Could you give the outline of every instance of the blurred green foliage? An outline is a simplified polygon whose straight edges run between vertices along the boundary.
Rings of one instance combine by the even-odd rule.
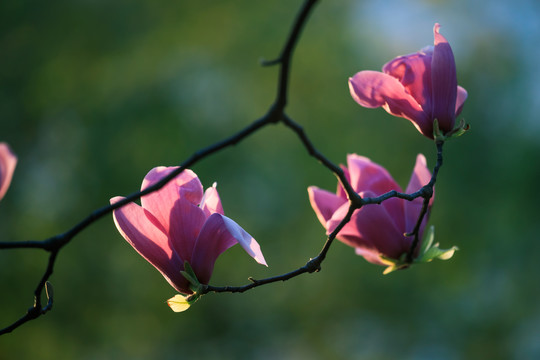
[[[187,312],[175,315],[164,302],[175,293],[165,280],[120,237],[110,217],[98,222],[76,237],[60,254],[51,281],[55,288],[54,311],[0,338],[0,359],[328,359],[531,359],[540,357],[540,297],[537,255],[540,251],[538,213],[540,173],[537,75],[532,72],[539,50],[529,47],[540,31],[525,19],[538,14],[539,5],[532,1],[518,0],[507,6],[501,1],[455,1],[366,2],[350,1],[321,1],[310,18],[296,50],[292,70],[288,113],[303,126],[317,147],[335,163],[344,162],[347,153],[360,153],[387,167],[399,183],[406,186],[417,152],[424,153],[433,167],[436,148],[407,122],[377,110],[361,109],[349,96],[346,79],[362,69],[378,69],[394,56],[418,50],[432,42],[432,24],[439,21],[455,52],[460,84],[470,92],[463,115],[473,128],[468,134],[445,145],[445,162],[438,179],[435,207],[430,221],[443,248],[457,245],[461,249],[450,262],[439,261],[382,277],[382,268],[367,263],[344,244],[334,244],[321,272],[243,293],[207,295]],[[275,96],[277,68],[262,68],[257,61],[278,56],[301,1],[93,1],[1,1],[0,6],[0,141],[8,142],[20,158],[11,187],[0,206],[0,241],[39,240],[64,231],[113,197],[137,191],[146,172],[154,166],[179,164],[196,150],[229,136],[265,113]],[[336,178],[307,155],[296,137],[282,126],[270,126],[241,143],[194,166],[205,187],[217,180],[226,213],[258,239],[270,267],[264,269],[235,247],[219,258],[212,281],[216,285],[245,285],[247,276],[261,278],[298,268],[320,250],[325,234],[309,206],[306,188],[311,185],[334,190]],[[19,318],[32,303],[32,292],[47,262],[44,251],[12,250],[0,252],[0,328]]]

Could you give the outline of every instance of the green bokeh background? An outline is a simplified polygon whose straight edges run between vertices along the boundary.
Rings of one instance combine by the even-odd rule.
[[[343,163],[347,153],[358,153],[384,165],[404,187],[407,183],[417,152],[425,153],[432,168],[436,148],[407,121],[356,105],[349,96],[346,78],[363,69],[377,70],[396,55],[413,52],[432,42],[432,24],[439,22],[456,55],[459,82],[470,94],[462,115],[472,126],[471,132],[445,145],[445,161],[437,183],[437,196],[431,219],[442,247],[456,245],[461,249],[454,258],[383,276],[381,267],[370,265],[341,242],[333,245],[322,271],[240,294],[209,294],[186,313],[174,314],[163,301],[176,294],[166,281],[121,238],[109,215],[84,231],[61,251],[51,281],[56,289],[53,311],[0,338],[0,359],[535,359],[540,358],[539,199],[540,75],[537,71],[540,7],[536,1],[321,1],[312,14],[296,50],[292,67],[288,114],[302,125],[318,149],[336,163]],[[0,206],[0,241],[40,240],[65,231],[114,196],[133,193],[152,166],[178,164],[197,150],[235,133],[265,113],[275,97],[277,68],[262,68],[257,61],[278,56],[301,1],[65,1],[26,1],[0,2],[0,141],[9,142],[19,158],[12,185]],[[250,138],[193,166],[206,188],[217,180],[225,211],[259,241],[270,267],[259,266],[235,246],[219,258],[211,283],[215,285],[242,285],[248,276],[267,277],[297,268],[318,252],[324,241],[324,232],[309,206],[306,188],[311,185],[334,190],[336,182],[332,174],[307,155],[295,135],[281,125],[267,127]],[[0,328],[16,320],[32,305],[32,293],[46,265],[46,252],[36,250],[0,251]]]

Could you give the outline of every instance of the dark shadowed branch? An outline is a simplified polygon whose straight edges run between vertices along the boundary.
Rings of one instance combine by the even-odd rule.
[[[20,248],[46,250],[49,254],[49,260],[44,273],[35,289],[33,304],[22,317],[0,331],[0,335],[8,333],[29,321],[37,318],[49,311],[52,307],[53,302],[52,285],[48,282],[53,272],[56,259],[61,249],[83,230],[113,211],[145,195],[158,190],[186,169],[213,154],[238,143],[267,125],[281,123],[296,134],[308,153],[336,176],[345,190],[350,203],[348,213],[332,233],[328,235],[320,253],[299,268],[284,274],[259,280],[250,278],[250,284],[235,287],[231,286],[219,287],[208,285],[203,286],[202,293],[215,292],[243,292],[255,287],[279,281],[284,281],[305,273],[311,273],[319,271],[333,241],[339,232],[351,218],[356,210],[367,204],[378,204],[390,198],[396,197],[410,201],[422,196],[424,205],[415,228],[411,233],[415,238],[409,254],[412,262],[412,255],[418,243],[418,232],[423,219],[427,213],[429,200],[432,196],[437,174],[442,162],[442,143],[437,143],[438,151],[438,159],[430,182],[420,190],[412,194],[406,194],[393,191],[374,198],[362,198],[353,190],[341,168],[332,162],[316,149],[301,126],[285,114],[285,109],[288,99],[289,79],[293,51],[298,41],[301,31],[318,0],[306,0],[299,11],[279,57],[271,61],[264,61],[264,65],[279,65],[276,97],[266,114],[235,134],[221,141],[195,152],[176,169],[161,180],[141,191],[135,192],[120,201],[96,210],[65,232],[41,241],[0,242],[0,250]],[[47,296],[47,302],[43,307],[42,300],[44,289]]]
[[[278,123],[283,119],[284,111],[287,101],[287,96],[290,67],[293,52],[301,31],[307,19],[317,0],[306,0],[302,6],[295,20],[290,33],[278,59],[272,63],[280,66],[276,99],[265,115],[234,135],[230,137],[198,151],[181,164],[178,168],[159,181],[141,191],[133,193],[122,200],[110,205],[101,208],[93,212],[66,232],[41,241],[4,242],[0,243],[0,249],[29,248],[42,249],[50,253],[47,267],[34,292],[34,300],[33,305],[21,318],[10,325],[0,330],[0,335],[10,332],[23,324],[44,314],[52,307],[52,296],[46,306],[42,308],[41,303],[42,294],[48,280],[52,274],[57,256],[62,247],[70,242],[75,236],[95,222],[115,210],[145,195],[160,189],[187,168],[195,164],[199,161],[223,149],[234,145],[265,126],[272,123]]]

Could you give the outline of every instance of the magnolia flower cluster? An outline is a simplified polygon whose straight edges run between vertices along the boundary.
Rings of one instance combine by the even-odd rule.
[[[196,299],[201,286],[209,282],[217,256],[238,242],[259,264],[267,265],[256,240],[230,218],[226,217],[215,185],[204,191],[198,177],[191,170],[184,170],[162,188],[141,198],[141,205],[130,203],[114,210],[113,215],[117,229],[132,247],[158,270],[171,285],[182,294],[171,298],[168,303],[176,311],[183,311]],[[399,57],[384,65],[383,72],[361,71],[349,80],[351,95],[363,107],[382,107],[391,114],[409,119],[422,134],[428,137],[453,135],[456,116],[460,113],[468,93],[457,85],[456,72],[453,54],[449,44],[439,32],[439,24],[434,25],[434,46],[425,48],[416,53]],[[417,237],[422,238],[433,200],[432,196],[426,213],[416,230],[423,204],[423,197],[410,202],[399,198],[386,199],[381,205],[366,205],[355,211],[351,219],[338,233],[337,239],[352,247],[369,262],[380,265],[390,265],[387,271],[400,268],[405,254],[411,251],[414,230]],[[347,166],[342,168],[353,189],[363,198],[377,197],[390,191],[402,191],[387,170],[365,157],[353,154],[347,156]],[[319,220],[329,234],[333,232],[348,212],[349,203],[344,189],[339,184],[336,194],[312,186],[308,188],[310,202]],[[424,157],[421,153],[417,158],[406,192],[414,193],[430,182],[431,176]],[[431,245],[433,232],[428,240],[415,249],[414,259],[449,258],[455,248],[445,251]],[[145,189],[177,169],[173,167],[157,167],[147,174],[141,187]],[[122,196],[110,199],[112,204],[123,200]]]
[[[460,113],[467,96],[466,90],[457,85],[456,67],[452,50],[448,42],[439,32],[440,24],[434,24],[434,44],[415,53],[397,57],[383,66],[382,72],[372,71],[361,71],[349,79],[349,87],[352,98],[361,106],[369,108],[383,107],[389,114],[409,119],[421,133],[430,139],[443,140],[447,137],[461,134],[466,128],[465,123],[455,128],[455,119]],[[411,249],[413,239],[411,235],[419,219],[422,206],[422,197],[409,202],[398,198],[391,198],[378,205],[366,205],[354,212],[350,221],[338,232],[337,239],[355,248],[357,254],[374,264],[389,265],[387,272],[409,265],[403,258]],[[348,167],[343,167],[347,179],[354,190],[363,198],[375,197],[393,190],[401,192],[399,185],[395,182],[386,169],[364,157],[353,154],[347,157]],[[311,204],[319,220],[330,235],[348,213],[349,203],[345,192],[339,184],[336,194],[312,186],[308,190]],[[422,244],[422,238],[434,197],[431,197],[427,211],[416,233],[421,243],[414,251],[415,262],[429,261],[434,258],[446,259],[452,256],[455,248],[444,250],[438,248],[438,244],[432,244],[433,232],[429,233],[429,238]],[[431,176],[424,157],[421,153],[417,159],[406,193],[416,192],[429,183]]]
[[[159,189],[141,197],[141,205],[129,201],[113,211],[114,222],[121,235],[138,253],[158,270],[173,288],[181,294],[167,301],[174,311],[186,310],[209,282],[218,256],[237,243],[258,263],[266,266],[266,261],[256,240],[237,223],[226,216],[215,184],[204,191],[197,174],[186,168]],[[383,66],[382,72],[361,71],[348,80],[352,97],[359,104],[367,108],[383,107],[389,114],[409,119],[424,136],[440,141],[463,130],[463,126],[455,127],[455,120],[461,111],[468,92],[457,85],[456,70],[452,49],[445,38],[439,32],[439,24],[434,25],[434,46],[425,48],[416,53],[398,57]],[[378,204],[364,205],[353,213],[351,219],[337,234],[337,239],[352,247],[369,262],[380,265],[390,265],[389,269],[394,270],[403,265],[404,255],[412,251],[413,235],[422,239],[433,201],[433,196],[429,201],[426,215],[420,220],[424,198],[408,201],[395,197]],[[403,191],[387,170],[365,157],[350,153],[347,157],[347,166],[341,167],[353,190],[363,198],[373,198],[391,191]],[[329,235],[341,223],[349,210],[349,200],[342,186],[338,185],[337,193],[332,193],[314,186],[308,188],[310,202],[319,220]],[[6,143],[0,143],[0,201],[4,196],[11,182],[17,159]],[[406,192],[414,193],[430,182],[431,176],[424,155],[418,154]],[[432,244],[433,232],[429,232],[426,240],[414,249],[413,258],[428,261],[434,258],[450,258],[455,249],[442,250]],[[156,167],[145,176],[141,189],[147,189],[178,171],[178,167]],[[125,201],[124,197],[112,197],[111,204]]]

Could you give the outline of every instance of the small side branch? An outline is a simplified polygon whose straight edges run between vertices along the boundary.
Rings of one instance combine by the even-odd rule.
[[[93,212],[66,232],[41,241],[5,242],[0,242],[0,249],[30,248],[41,249],[50,252],[49,261],[46,269],[34,292],[34,304],[23,317],[6,327],[0,330],[0,335],[10,332],[32,319],[36,319],[52,308],[52,296],[45,307],[41,308],[41,298],[43,291],[53,271],[57,255],[63,246],[69,243],[75,236],[98,220],[111,213],[115,210],[143,196],[160,189],[184,170],[205,158],[228,147],[233,146],[267,125],[280,122],[283,118],[284,111],[287,101],[287,94],[290,66],[293,50],[299,38],[300,33],[307,20],[309,14],[318,0],[306,0],[297,16],[290,33],[278,59],[272,63],[280,64],[280,69],[276,99],[265,115],[234,135],[196,152],[184,162],[174,171],[151,186],[141,191],[135,192],[118,202],[101,208]]]
[[[280,275],[258,280],[250,277],[249,279],[250,283],[242,286],[228,286],[220,287],[209,285],[203,286],[203,289],[200,294],[202,295],[211,292],[219,293],[223,292],[236,293],[242,293],[248,290],[264,285],[276,282],[285,281],[306,273],[310,273],[319,272],[321,269],[321,264],[324,260],[329,249],[332,243],[339,232],[349,221],[354,211],[354,207],[350,206],[347,214],[345,217],[336,228],[328,237],[321,251],[316,257],[311,259],[303,266],[290,272]]]
[[[318,272],[331,246],[338,234],[350,220],[355,211],[368,204],[379,204],[393,197],[411,201],[421,197],[424,202],[414,229],[409,236],[415,236],[406,260],[412,262],[414,253],[419,242],[419,230],[423,220],[429,211],[429,204],[438,173],[443,161],[442,152],[443,142],[437,142],[437,161],[430,182],[415,193],[409,194],[394,191],[372,198],[363,198],[356,193],[347,179],[343,170],[318,151],[300,125],[285,114],[285,108],[288,100],[289,76],[291,69],[292,54],[309,15],[318,0],[305,0],[292,26],[291,30],[279,56],[276,60],[265,62],[265,65],[280,65],[276,98],[264,116],[254,121],[245,128],[225,139],[195,152],[177,168],[159,181],[141,191],[132,193],[122,200],[96,210],[65,232],[41,241],[0,242],[0,250],[20,248],[27,249],[43,249],[49,253],[48,264],[34,292],[34,303],[23,316],[8,326],[0,330],[0,335],[8,333],[29,321],[37,318],[51,310],[53,305],[52,287],[49,282],[60,250],[82,231],[113,211],[146,195],[160,189],[186,169],[217,152],[237,144],[267,125],[281,123],[296,134],[308,153],[336,176],[347,194],[349,205],[347,214],[327,238],[319,253],[298,269],[279,275],[262,279],[249,278],[250,283],[243,286],[228,286],[220,287],[208,285],[203,286],[202,293],[219,292],[241,293],[256,287],[280,281],[286,281],[302,274]],[[41,299],[45,288],[47,296],[47,302],[43,307]]]

